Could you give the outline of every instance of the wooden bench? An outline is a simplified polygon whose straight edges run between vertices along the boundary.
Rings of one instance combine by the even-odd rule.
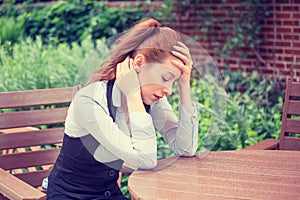
[[[41,189],[42,180],[49,175],[52,166],[56,160],[59,153],[59,148],[63,138],[64,130],[64,124],[68,108],[73,96],[80,87],[76,86],[74,87],[47,89],[33,90],[13,92],[4,92],[0,93],[0,199],[46,199],[46,195]]]
[[[248,147],[244,148],[244,150],[296,150],[300,151],[300,136],[299,138],[300,132],[300,82],[295,82],[289,79],[288,78],[286,86],[284,104],[282,118],[282,122],[280,134],[280,139],[266,139],[260,142]]]

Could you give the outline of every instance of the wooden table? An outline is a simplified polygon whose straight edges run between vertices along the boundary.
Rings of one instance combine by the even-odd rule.
[[[215,200],[222,199],[264,199],[287,200],[300,199],[300,151],[289,151],[269,150],[245,151],[228,151],[210,152],[205,158],[199,158],[200,154],[192,158],[182,157],[169,162],[160,163],[158,167],[163,169],[148,171],[136,171],[129,176],[128,186],[132,199],[156,199],[188,200],[195,199],[211,199]]]

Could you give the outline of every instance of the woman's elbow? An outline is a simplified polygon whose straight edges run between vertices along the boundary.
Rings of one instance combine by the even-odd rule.
[[[140,155],[137,159],[137,168],[140,169],[151,169],[155,167],[156,167],[157,163],[157,155],[155,154],[156,155],[152,154],[154,155]]]
[[[182,150],[175,152],[177,156],[192,157],[196,154],[196,150],[195,149],[189,150],[183,150],[182,148]]]

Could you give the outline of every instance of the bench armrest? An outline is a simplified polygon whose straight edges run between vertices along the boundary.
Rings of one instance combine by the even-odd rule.
[[[0,186],[0,194],[10,199],[23,200],[45,200],[47,199],[46,194],[33,187],[26,183],[9,173],[0,168],[0,181],[1,179]]]
[[[266,139],[264,140],[263,140],[253,145],[247,147],[242,150],[273,150],[278,149],[279,141],[280,140],[274,139]]]

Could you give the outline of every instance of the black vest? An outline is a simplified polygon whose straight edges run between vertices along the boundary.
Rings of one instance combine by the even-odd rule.
[[[123,199],[121,200],[128,199],[123,196],[117,183],[119,172],[124,161],[120,160],[104,164],[94,159],[93,155],[99,143],[90,135],[79,138],[72,138],[65,134],[64,133],[63,144],[59,156],[48,178],[49,181],[48,190],[50,200],[52,195],[50,193],[57,192],[64,195],[64,198],[85,200],[96,199]],[[110,115],[113,119],[115,121],[116,108],[112,106],[112,90],[115,80],[110,80],[107,84],[107,101]],[[145,106],[146,111],[149,112],[150,106],[146,105]],[[89,146],[88,150],[86,147],[87,143]]]

